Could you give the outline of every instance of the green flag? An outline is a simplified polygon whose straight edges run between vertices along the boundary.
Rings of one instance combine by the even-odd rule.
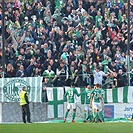
[[[42,86],[42,78],[44,77],[26,77],[24,78],[1,78],[0,81],[1,86],[0,93],[0,102],[19,102],[19,94],[23,87],[26,86],[27,90],[28,98],[29,96],[29,101],[34,102],[41,102]]]
[[[64,91],[63,87],[58,87],[60,88],[47,88],[47,92],[48,102],[48,118],[58,118],[63,117],[63,111],[64,97]]]
[[[132,99],[133,91],[133,87],[131,86],[124,86],[126,87],[122,87],[110,89],[104,89],[105,91],[105,100],[104,98],[105,103],[129,103],[133,102],[133,97]]]

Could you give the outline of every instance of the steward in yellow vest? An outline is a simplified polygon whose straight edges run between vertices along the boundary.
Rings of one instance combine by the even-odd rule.
[[[30,113],[29,106],[29,102],[26,90],[26,89],[25,85],[22,89],[22,90],[19,95],[20,101],[20,105],[22,108],[22,118],[24,123],[27,123],[25,122],[30,123],[31,123],[30,118]],[[27,122],[26,119],[26,115],[27,117]]]
[[[26,99],[25,101],[26,95],[26,91],[22,91],[24,90],[21,91],[19,97],[20,95],[20,105],[24,105],[27,104]]]

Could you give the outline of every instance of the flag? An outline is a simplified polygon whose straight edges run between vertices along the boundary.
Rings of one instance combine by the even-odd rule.
[[[42,100],[42,96],[41,98],[42,92],[42,78],[44,77],[27,77],[23,78],[1,78],[0,81],[1,86],[0,91],[0,102],[18,102],[19,100],[19,94],[24,86],[26,86],[27,90],[27,92],[29,99],[30,102],[41,102]]]
[[[48,118],[62,118],[64,113],[63,108],[64,110],[64,105],[63,107],[64,101],[64,88],[60,87],[58,88],[47,88],[47,92],[48,104]]]
[[[133,102],[133,87],[131,86],[127,86],[123,87],[108,89],[104,89],[105,93],[105,97],[104,99],[105,103],[129,103]],[[77,103],[79,103],[84,104],[85,96],[83,95],[79,96],[81,97],[76,97],[77,99]],[[85,89],[86,88],[77,88],[76,86],[76,88],[78,92],[79,93],[83,92]],[[65,87],[66,90],[68,87]]]
[[[126,87],[122,87],[110,89],[104,89],[105,91],[105,100],[104,98],[105,103],[129,103],[133,102],[133,95],[132,97],[133,93],[133,87],[131,86],[124,86]]]

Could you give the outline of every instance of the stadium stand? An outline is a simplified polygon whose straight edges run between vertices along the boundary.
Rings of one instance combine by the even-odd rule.
[[[25,77],[44,76],[44,82],[46,77],[50,86],[61,86],[70,85],[73,81],[77,87],[89,85],[94,86],[94,80],[93,71],[97,68],[107,76],[103,78],[102,87],[109,88],[125,86],[128,84],[127,79],[127,6],[127,0],[117,0],[119,1],[111,0],[67,0],[69,1],[61,0],[31,0],[27,1],[23,0],[6,1],[5,8],[5,69],[6,67],[4,77]],[[133,69],[133,49],[132,45],[133,29],[133,1],[131,0],[131,10],[130,14],[131,24],[131,31],[130,29],[131,36],[130,59],[131,72]],[[0,64],[2,61],[2,6],[0,3]],[[131,85],[133,85],[133,78],[132,73],[131,74]],[[48,66],[52,66],[49,71]],[[0,72],[2,72],[2,68],[0,68]]]

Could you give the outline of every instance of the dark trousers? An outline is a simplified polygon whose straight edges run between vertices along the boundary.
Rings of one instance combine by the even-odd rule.
[[[22,106],[22,118],[24,123],[26,123],[26,115],[27,117],[27,122],[30,122],[30,114],[29,105],[27,104],[23,105]]]

